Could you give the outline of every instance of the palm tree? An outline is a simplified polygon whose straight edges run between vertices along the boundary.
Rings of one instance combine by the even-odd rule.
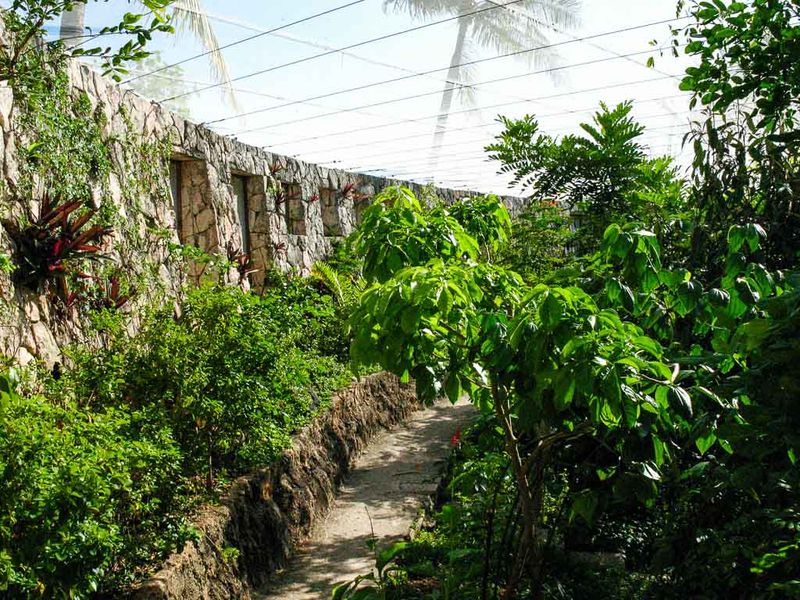
[[[431,154],[431,166],[435,168],[437,163],[455,93],[470,91],[471,69],[460,65],[471,61],[471,47],[478,46],[489,48],[502,55],[548,45],[548,38],[543,31],[550,29],[572,28],[576,25],[579,0],[524,0],[505,6],[510,0],[384,0],[384,9],[407,12],[413,17],[425,20],[440,19],[450,16],[467,15],[458,20],[458,30],[438,113]],[[529,65],[541,68],[552,67],[558,55],[551,49],[544,49],[523,54]]]
[[[173,6],[173,21],[178,32],[183,34],[190,33],[200,42],[205,51],[209,52],[208,57],[213,76],[216,80],[225,84],[223,89],[227,100],[235,108],[237,104],[232,86],[230,73],[226,62],[219,48],[219,43],[213,28],[200,0],[182,0]],[[79,2],[73,5],[73,9],[62,14],[59,35],[68,47],[78,45],[86,32],[85,17],[86,3]]]

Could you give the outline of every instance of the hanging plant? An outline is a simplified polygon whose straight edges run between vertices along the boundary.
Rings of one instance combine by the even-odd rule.
[[[300,200],[302,198],[302,194],[300,190],[293,184],[287,184],[292,191],[287,191],[283,186],[275,195],[275,201],[276,207],[287,202]]]
[[[131,287],[122,284],[124,275],[116,271],[112,274],[104,277],[95,276],[85,273],[79,273],[78,277],[84,281],[77,295],[77,300],[84,300],[95,310],[102,310],[107,309],[118,310],[124,307],[136,293]]]
[[[356,202],[360,202],[369,198],[370,195],[361,192],[356,188],[360,185],[360,181],[355,183],[349,183],[344,186],[339,192],[341,199],[350,199]]]

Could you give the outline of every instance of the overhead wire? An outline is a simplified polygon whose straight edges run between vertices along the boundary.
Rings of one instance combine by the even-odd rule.
[[[350,166],[338,167],[354,172],[385,177],[390,179],[395,178],[414,180],[417,173],[431,173],[421,165],[416,166],[413,162],[409,164],[400,164],[394,163],[386,167],[377,167],[369,169],[365,166]],[[491,165],[488,155],[483,152],[476,154],[477,150],[443,156],[443,165],[439,165],[445,170],[437,170],[437,175],[454,170],[462,172],[466,164],[476,171],[485,165]],[[647,152],[659,146],[652,146],[651,142],[659,139],[647,137],[649,133],[661,130],[682,128],[686,126],[685,123],[659,127],[647,127],[640,141]],[[490,178],[496,178],[498,174],[474,173],[478,177],[483,179]],[[640,118],[656,118],[666,116],[674,116],[670,113],[655,115],[645,115]],[[570,131],[563,127],[562,129],[548,131],[547,134],[554,134],[560,131]],[[454,160],[458,163],[449,167],[445,166]],[[662,147],[671,148],[676,144],[671,143]]]
[[[150,76],[204,57],[229,48],[234,47],[264,36],[319,18],[323,17],[365,2],[367,0],[354,0],[343,5],[323,11],[314,14],[268,30],[235,41],[191,56],[187,58],[151,71],[147,73],[137,75],[122,82],[123,84],[127,84],[139,79]],[[209,84],[209,86],[216,87],[216,84]]]
[[[429,96],[441,94],[441,89],[382,101],[326,113],[238,131],[231,134],[235,136],[262,131],[277,127],[297,124],[331,116],[335,116],[360,109],[365,109],[397,103]],[[542,74],[546,74],[578,67],[588,66],[618,59],[618,57],[608,57],[597,59],[534,71],[494,79],[472,85],[474,88]],[[445,113],[439,113],[434,115],[413,119],[406,119],[394,122],[360,129],[373,129],[437,118]],[[536,101],[529,98],[521,98],[513,101],[492,105],[488,108],[510,106],[516,104]],[[482,109],[473,107],[457,111],[449,111],[447,115],[461,114]],[[646,54],[652,51],[648,50],[631,53],[625,56]],[[671,77],[652,78],[652,80],[666,79]],[[213,124],[213,120],[205,124]]]
[[[424,157],[398,162],[394,162],[388,167],[375,164],[374,166],[369,164],[363,165],[348,166],[347,170],[357,171],[363,173],[382,171],[392,172],[398,169],[419,166],[424,166],[429,163],[429,157]],[[461,152],[449,153],[443,154],[440,160],[444,163],[451,160],[460,159],[481,158],[488,159],[488,153],[482,148],[472,148]],[[689,124],[673,124],[671,125],[656,127],[647,127],[643,135],[643,137],[652,132],[667,131],[687,128]],[[546,132],[551,135],[560,131],[569,131],[569,128]],[[644,137],[638,140],[641,144],[649,141],[649,138]]]
[[[289,100],[284,96],[271,94],[257,90],[246,88],[236,87],[232,87],[231,91],[238,93],[251,95],[266,98],[282,101]],[[209,82],[195,80],[182,77],[176,77],[160,73],[153,76],[159,79],[162,79],[173,82],[203,85],[207,85]],[[358,114],[375,118],[385,118],[385,115],[364,110],[359,109],[352,111]],[[328,110],[334,107],[318,104],[311,102],[304,102],[303,104],[310,107]],[[132,87],[136,90],[135,86]]]
[[[578,38],[570,33],[560,29],[551,23],[544,22],[532,15],[522,7],[508,7],[503,5],[499,5],[495,0],[485,0],[491,4],[497,5],[509,12],[513,14],[518,15],[542,27],[548,28],[559,34],[574,39]],[[669,74],[653,66],[648,66],[633,60],[631,57],[625,56],[611,49],[588,40],[583,42],[588,46],[616,56],[620,58],[624,58],[630,62],[644,68],[650,69],[663,75]],[[678,78],[674,75],[669,75],[671,78]]]
[[[460,15],[432,23],[428,23],[424,25],[400,32],[396,32],[387,36],[382,36],[345,47],[345,49],[355,47],[362,46],[372,42],[417,30],[460,18],[485,11],[490,9],[489,8]],[[370,108],[375,105],[366,105],[358,107],[351,107],[343,109],[338,109],[334,112],[323,115],[317,115],[304,119],[269,125],[259,129],[268,129],[293,124],[307,120],[321,118],[328,116],[332,116],[335,114],[341,114],[345,112],[356,112],[360,114],[364,114],[364,109]],[[335,52],[345,50],[343,49],[334,49],[329,51],[282,65],[278,65],[269,69],[236,78],[235,81],[239,81],[246,78],[255,76],[262,73],[274,70],[316,58]],[[612,33],[645,27],[674,21],[674,19],[671,19],[662,21],[645,24],[621,30],[615,30],[615,32],[607,32],[603,34],[597,34],[594,36],[588,36],[573,39],[567,42],[562,42],[554,45],[563,45],[567,43],[584,42],[589,39],[603,35],[609,35]],[[251,39],[267,35],[271,32],[289,27],[292,24],[288,24],[281,27],[265,32],[260,32],[254,36],[250,36],[242,40],[238,40],[222,47],[225,48],[242,43]],[[210,84],[200,89],[173,96],[171,99],[175,99],[183,96],[201,92],[207,89],[211,89],[221,84]],[[168,65],[159,69],[130,78],[129,81],[152,75],[165,70],[175,65]],[[317,16],[340,10],[359,3],[364,0],[357,2],[352,2],[342,6],[318,14]],[[515,1],[509,2],[505,4],[500,4],[492,1],[493,8],[498,8],[510,10],[509,5],[515,4]],[[463,111],[458,111],[459,113],[480,111],[499,106],[495,105],[489,107],[481,107],[474,109],[470,109]],[[419,119],[406,119],[401,123],[418,122],[425,119],[436,118],[434,117],[423,117]],[[176,65],[184,63],[209,53],[207,52],[196,56],[189,58],[174,64]],[[527,99],[503,104],[507,106],[525,102],[531,102],[535,99]],[[371,127],[368,129],[374,129],[392,126],[400,123],[389,123]],[[408,77],[418,77],[430,74],[430,72],[418,73],[414,72]],[[311,104],[306,100],[295,100],[290,104]],[[621,55],[618,54],[607,60],[612,60],[618,58],[627,58],[631,55]],[[502,57],[492,57],[488,59],[482,59],[473,62],[484,62],[488,60],[494,60]],[[488,85],[490,82],[484,82],[477,84],[468,84],[471,88],[475,85]],[[338,135],[345,135],[347,132],[338,132],[329,136],[332,137]],[[263,110],[273,110],[279,107],[268,107]],[[641,53],[630,53],[632,55],[643,54],[650,51],[646,51]],[[245,115],[237,115],[229,118],[237,118]],[[229,119],[222,119],[214,122],[221,122]],[[609,51],[604,48],[597,46],[604,51]],[[586,61],[590,64],[598,61]],[[395,99],[393,102],[401,101],[401,99]],[[433,72],[441,71],[446,69],[439,69]],[[250,130],[246,130],[240,133],[250,132]],[[561,32],[556,29],[556,32],[566,35]],[[313,136],[317,139],[323,136]],[[315,17],[309,17],[303,20],[306,20]],[[533,73],[523,75],[526,76],[532,75]],[[673,75],[668,75],[668,77],[676,77]],[[508,53],[513,55],[519,53]],[[433,93],[440,93],[438,90]],[[338,93],[345,93],[343,90]],[[295,144],[299,140],[294,140]],[[543,96],[542,100],[547,99]],[[540,50],[545,47],[539,47]],[[546,72],[549,70],[545,70],[541,72]],[[557,96],[563,95],[559,93]]]
[[[432,181],[437,185],[445,187],[454,181],[463,182],[469,182],[472,189],[477,192],[481,188],[487,189],[496,187],[500,182],[498,181],[487,181],[488,176],[483,176],[464,178],[455,180],[451,177],[459,176],[459,172],[455,172],[452,176],[441,177],[441,173],[434,176],[418,176],[414,173],[386,176],[389,179],[397,179],[415,182],[420,182],[427,183]],[[646,145],[644,149],[652,157],[662,150],[673,148],[674,144]]]
[[[296,43],[326,50],[335,50],[343,56],[371,65],[407,73],[417,73],[412,69],[384,61],[366,57],[356,53],[337,49],[331,46],[284,33],[274,32],[270,35]],[[269,31],[239,20],[207,12],[203,12],[209,19],[253,31],[268,33]],[[462,81],[456,81],[431,75],[425,77],[440,83],[449,83],[457,86],[462,89],[469,89],[473,85]],[[515,98],[513,94],[495,92],[489,92],[499,97]],[[190,10],[184,6],[182,10]],[[208,82],[202,85],[209,85]]]
[[[263,69],[231,79],[231,82],[240,81],[300,64],[341,52],[343,50],[348,50],[422,30],[449,22],[497,9],[497,6],[491,6],[449,17],[403,30],[380,36],[310,56],[305,57]],[[198,93],[219,87],[221,84],[216,83],[191,93]],[[161,101],[166,102],[190,94],[184,93],[167,98]],[[525,0],[509,0],[508,4],[515,4]]]
[[[442,156],[439,163],[437,163],[438,170],[437,173],[445,173],[455,170],[463,171],[466,166],[472,169],[478,169],[482,167],[491,167],[497,164],[488,154],[476,155],[473,152],[471,156],[464,157],[458,156]],[[424,173],[429,172],[424,165],[415,164],[407,166],[397,165],[396,168],[369,171],[365,170],[354,169],[354,171],[366,174],[374,172],[382,171],[384,175],[391,178],[406,177],[419,173]],[[644,152],[654,147],[658,147],[665,146],[670,147],[674,144],[660,144],[653,147],[652,142],[659,141],[658,138],[645,138],[638,141]]]
[[[537,102],[578,94],[601,91],[664,80],[670,77],[658,77],[648,79],[610,84],[587,89],[564,92],[543,96],[523,98],[515,102],[502,103],[453,111],[449,111],[448,115],[464,114],[472,112],[479,112],[484,110],[509,106],[520,103]],[[445,113],[437,113],[437,114],[409,119],[405,119],[377,125],[312,136],[299,139],[293,139],[290,143],[295,144],[307,141],[312,141],[389,127],[438,118]],[[422,96],[442,93],[438,91],[414,96],[408,96],[383,103],[355,107],[351,110],[359,110],[383,104],[417,98]],[[295,124],[315,119],[315,117],[275,124],[275,127],[290,124]],[[261,127],[239,132],[229,134],[235,136],[260,131]],[[473,85],[480,86],[495,82],[499,80],[491,80]],[[542,74],[543,70],[526,74],[521,76],[528,76],[536,74]],[[569,66],[584,66],[588,63],[578,63]],[[285,145],[279,142],[270,145],[269,147]],[[332,114],[340,114],[347,111],[342,111]]]
[[[345,146],[341,146],[330,148],[326,148],[316,151],[312,151],[311,154],[338,152],[360,147],[391,143],[424,137],[431,135],[428,131],[427,133],[415,134],[411,135],[373,141],[362,142]],[[556,113],[551,113],[539,115],[540,118],[559,116],[573,114],[580,114],[596,110],[597,106],[585,107],[587,108],[569,110]],[[684,93],[667,96],[636,101],[637,105],[685,97]],[[499,125],[496,121],[494,122],[460,128],[449,129],[450,132],[489,127],[493,125]],[[294,154],[293,157],[297,158],[299,154]],[[268,148],[271,146],[263,146]]]
[[[583,41],[636,30],[672,22],[677,19],[666,19],[585,36],[580,38],[533,47],[489,57],[464,62],[460,64],[418,72],[399,77],[361,85],[346,89],[327,93],[304,99],[302,101],[314,101],[334,96],[363,90],[450,70],[452,68],[460,68],[525,54],[541,50],[572,44]],[[266,107],[221,118],[207,121],[203,124],[210,125],[288,107],[296,103],[287,103],[281,105]],[[189,93],[164,99],[163,102],[170,101]],[[272,68],[272,70],[290,65],[295,63],[287,63]],[[201,88],[198,93],[212,88]],[[522,0],[512,0],[511,4]],[[439,21],[428,25],[437,24],[443,21]],[[237,81],[242,78],[236,78],[231,81]],[[244,77],[254,76],[254,73]],[[493,5],[494,10],[499,7]],[[266,70],[255,74],[270,71]],[[453,21],[455,17],[448,19]]]
[[[380,158],[388,156],[400,156],[411,153],[418,154],[420,149],[415,148],[394,149],[390,151],[375,154],[361,155],[345,159],[340,159],[329,161],[315,161],[315,164],[322,166],[330,165],[332,167],[347,170],[356,170],[364,168],[357,163],[352,165],[352,161],[362,161],[365,159],[370,159]],[[479,138],[472,138],[465,140],[460,140],[441,145],[445,148],[473,143],[487,142],[486,135]],[[485,128],[491,126],[501,126],[497,120],[493,122],[465,128],[450,129],[451,132],[458,132],[468,129]],[[645,119],[654,119],[674,116],[674,113],[661,113],[653,115],[646,115],[641,118]],[[543,133],[552,134],[560,132],[567,132],[575,128],[562,128],[564,129],[550,130]],[[297,158],[298,154],[292,157]]]

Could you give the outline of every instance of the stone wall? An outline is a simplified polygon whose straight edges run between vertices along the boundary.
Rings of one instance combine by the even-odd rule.
[[[257,272],[246,284],[260,286],[265,270],[276,268],[307,273],[315,261],[325,257],[334,241],[353,232],[361,211],[375,193],[387,186],[401,182],[321,167],[269,152],[217,134],[113,84],[91,70],[74,63],[69,66],[71,86],[89,97],[93,114],[103,117],[103,135],[111,156],[112,172],[108,182],[100,183],[94,198],[88,199],[98,206],[111,203],[121,218],[107,253],[113,262],[149,282],[137,289],[136,303],[145,304],[157,293],[176,296],[187,278],[197,280],[206,268],[196,264],[182,267],[173,255],[178,242],[217,254],[249,252]],[[3,307],[0,316],[0,351],[23,364],[37,357],[49,363],[60,360],[62,347],[74,342],[93,343],[85,323],[78,318],[65,317],[45,294],[19,288],[8,274],[0,273],[0,290]],[[0,166],[0,197],[12,218],[21,221],[38,213],[38,196],[44,193],[48,182],[40,180],[34,197],[21,197],[17,190],[20,177],[20,147],[30,143],[19,131],[17,108],[12,89],[0,83]],[[135,138],[140,143],[167,143],[172,165],[158,165],[163,175],[149,190],[139,190],[131,197],[130,183],[144,166],[126,154],[125,142]],[[238,212],[234,178],[244,178],[246,209]],[[16,247],[0,227],[0,252],[13,256]],[[465,193],[440,188],[437,193],[449,202],[464,197]],[[169,166],[176,177],[177,200],[172,197]],[[224,276],[229,283],[242,283],[234,270]],[[521,205],[520,199],[506,198],[512,212]],[[136,236],[137,245],[125,243]]]
[[[292,447],[271,467],[238,479],[222,504],[203,508],[195,520],[201,534],[199,542],[188,542],[183,551],[170,557],[162,569],[127,596],[139,600],[222,600],[250,598],[250,589],[263,586],[274,571],[283,566],[294,546],[308,536],[313,525],[326,514],[333,500],[336,488],[349,469],[352,460],[376,433],[400,422],[419,406],[411,385],[403,384],[394,376],[383,373],[367,377],[337,394],[326,411],[294,438]]]

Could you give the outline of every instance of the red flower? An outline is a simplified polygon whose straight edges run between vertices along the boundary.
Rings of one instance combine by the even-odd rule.
[[[450,442],[451,446],[455,446],[459,443],[461,436],[461,430],[460,428],[456,430],[456,431],[452,436],[450,440]]]

